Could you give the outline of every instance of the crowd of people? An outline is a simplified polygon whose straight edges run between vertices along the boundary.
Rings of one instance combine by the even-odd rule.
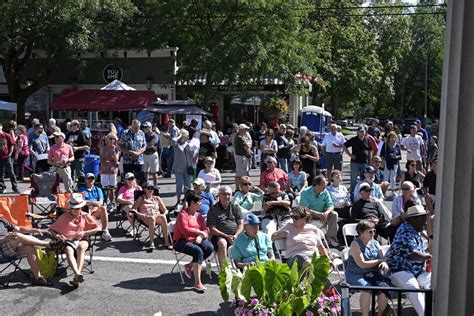
[[[65,192],[74,192],[69,201],[70,209],[45,231],[39,230],[26,231],[2,220],[0,224],[0,256],[8,256],[16,252],[31,253],[29,246],[63,247],[74,273],[72,284],[77,287],[84,279],[81,274],[88,237],[102,230],[101,238],[109,242],[112,238],[108,228],[110,210],[119,204],[131,224],[136,220],[149,229],[148,250],[155,249],[154,239],[155,227],[161,227],[165,248],[192,255],[192,261],[185,266],[185,275],[191,278],[194,274],[194,288],[201,292],[205,290],[200,277],[202,262],[216,251],[220,267],[230,257],[239,268],[275,259],[272,241],[286,239],[288,263],[297,262],[302,270],[310,263],[312,255],[330,255],[321,240],[323,235],[330,247],[342,250],[342,225],[356,222],[359,235],[351,244],[346,272],[346,280],[353,285],[374,285],[374,279],[366,275],[377,270],[382,277],[388,276],[395,285],[403,287],[429,286],[429,273],[424,262],[431,258],[430,251],[434,213],[437,164],[437,129],[435,125],[428,134],[417,119],[406,138],[391,121],[381,128],[375,119],[370,126],[358,125],[355,136],[347,139],[336,124],[330,124],[324,137],[309,130],[304,126],[298,128],[285,123],[270,129],[264,122],[255,128],[250,122],[234,124],[225,132],[217,131],[214,122],[204,120],[200,129],[198,121],[184,122],[180,126],[172,119],[162,126],[134,119],[126,129],[118,118],[108,125],[109,131],[96,149],[91,146],[91,133],[86,120],[72,120],[61,129],[53,118],[49,120],[47,129],[36,119],[32,119],[30,128],[11,122],[8,131],[0,131],[0,190],[5,192],[4,174],[11,178],[12,192],[18,193],[17,177],[22,180],[27,172],[57,172],[61,177]],[[161,177],[168,178],[174,176],[176,187],[176,204],[167,206],[155,193]],[[100,172],[96,174],[84,171],[85,156],[94,151],[100,156]],[[349,156],[350,182],[347,187],[342,180],[344,153]],[[235,171],[235,189],[223,183],[222,174],[225,169]],[[22,233],[49,233],[54,241],[48,244]],[[420,315],[423,309],[420,294],[409,294],[409,298]],[[29,260],[36,281],[42,279],[32,254]],[[389,251],[384,256],[379,245],[380,239],[392,242]],[[368,314],[368,295],[364,294],[360,298],[363,314]],[[254,184],[250,176],[251,169],[260,169],[259,184]],[[387,298],[383,293],[379,295],[379,311],[385,309]],[[175,223],[171,241],[167,236],[170,219]],[[403,171],[401,165],[402,151],[406,151],[407,161]],[[388,197],[394,201],[390,210],[384,202]],[[139,233],[133,228],[128,234],[134,236]]]

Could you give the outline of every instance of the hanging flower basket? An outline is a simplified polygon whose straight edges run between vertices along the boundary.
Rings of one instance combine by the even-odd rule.
[[[265,113],[272,115],[279,115],[284,113],[288,111],[289,107],[286,101],[282,99],[275,97],[268,100],[262,104],[260,110]]]

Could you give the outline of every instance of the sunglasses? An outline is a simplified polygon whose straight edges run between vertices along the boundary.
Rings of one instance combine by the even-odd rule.
[[[402,187],[402,190],[412,190],[408,187]]]
[[[94,177],[91,177],[87,178],[87,180],[91,181],[95,179]]]
[[[125,179],[128,181],[132,181],[136,178],[128,178],[130,179]]]
[[[374,229],[370,229],[372,230],[365,230],[370,234],[375,234],[376,232],[376,230]]]
[[[415,164],[410,164],[409,166],[413,167],[417,166]]]
[[[242,186],[251,186],[251,183],[242,183]]]
[[[151,190],[154,190],[154,187],[150,186],[148,187],[144,188],[146,189]]]
[[[374,163],[381,163],[381,161],[374,161]]]
[[[304,219],[306,216],[303,216],[293,215],[292,218],[294,220]]]

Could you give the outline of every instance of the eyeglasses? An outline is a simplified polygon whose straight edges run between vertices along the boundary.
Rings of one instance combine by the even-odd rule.
[[[95,179],[94,177],[90,177],[86,179],[89,181],[91,181]]]
[[[242,183],[242,186],[251,186],[251,183]]]
[[[132,181],[136,178],[131,177],[133,178],[129,178],[125,180],[129,181]]]
[[[206,161],[205,164],[212,164],[212,161]]]
[[[408,166],[412,167],[416,167],[416,165],[415,164],[411,164]]]
[[[147,187],[144,189],[150,190],[154,190],[154,187],[150,186],[148,187]]]
[[[299,216],[297,215],[293,215],[292,218],[293,220],[297,220],[306,218],[307,217],[303,215]]]
[[[366,230],[366,232],[368,232],[370,234],[375,234],[376,232],[376,230],[374,229],[370,229],[372,230]]]
[[[402,190],[411,190],[411,188],[407,187],[402,187]]]
[[[374,161],[374,163],[381,163],[381,161]]]

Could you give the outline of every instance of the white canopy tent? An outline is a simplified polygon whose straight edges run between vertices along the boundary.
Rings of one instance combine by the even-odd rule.
[[[118,80],[115,80],[100,89],[102,90],[136,90],[136,89],[130,86],[129,86],[122,82]]]

